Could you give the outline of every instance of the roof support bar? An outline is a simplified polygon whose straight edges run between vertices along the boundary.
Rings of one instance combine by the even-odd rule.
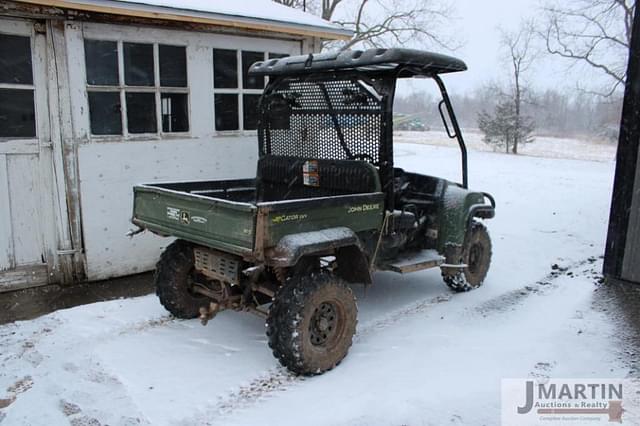
[[[457,140],[461,151],[462,167],[462,185],[465,189],[468,188],[468,170],[467,149],[461,133],[460,128],[444,83],[438,75],[433,75],[433,78],[437,84],[441,92],[443,100],[447,110]]]
[[[348,146],[345,141],[344,135],[335,110],[332,104],[331,100],[324,83],[318,83],[328,108],[330,116],[338,137],[340,144],[344,151],[348,159],[353,159],[353,156]]]

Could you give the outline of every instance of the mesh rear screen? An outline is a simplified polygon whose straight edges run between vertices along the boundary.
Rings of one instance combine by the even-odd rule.
[[[260,134],[261,151],[266,154],[306,158],[331,159],[359,159],[368,161],[376,165],[380,163],[379,150],[382,127],[383,99],[371,86],[354,78],[347,78],[328,81],[298,78],[286,78],[279,83],[264,98],[261,112],[263,125]]]

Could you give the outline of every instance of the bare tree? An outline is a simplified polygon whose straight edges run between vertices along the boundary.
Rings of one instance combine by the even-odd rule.
[[[286,6],[300,9],[304,9],[307,10],[307,6],[306,8],[308,2],[305,0],[273,0],[274,2],[282,4]]]
[[[378,47],[414,45],[418,44],[435,46],[453,51],[461,45],[451,36],[449,28],[453,14],[452,6],[444,0],[306,0],[306,9],[312,11],[317,11],[322,18],[333,22],[340,26],[353,32],[353,37],[346,42],[340,43],[337,47],[344,49],[351,48],[359,44],[369,47]],[[302,8],[302,0],[273,0],[279,3],[298,8]],[[336,43],[332,43],[328,46],[335,47]]]
[[[610,97],[626,79],[626,59],[628,55],[635,8],[635,0],[557,0],[543,7],[546,13],[546,19],[541,34],[545,40],[547,52],[568,59],[576,63],[586,64],[608,78],[611,83],[599,94]]]
[[[517,155],[519,144],[529,141],[526,137],[522,139],[524,127],[531,127],[530,125],[524,126],[525,121],[530,122],[522,115],[522,108],[523,100],[527,90],[524,79],[527,73],[531,68],[537,56],[533,43],[535,35],[535,29],[533,21],[523,21],[516,31],[512,31],[500,30],[500,42],[511,70],[511,87],[508,95],[509,101],[513,104],[514,126],[512,145],[512,152]]]

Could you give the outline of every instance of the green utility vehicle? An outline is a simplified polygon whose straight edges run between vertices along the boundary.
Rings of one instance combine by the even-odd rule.
[[[259,103],[259,156],[256,179],[144,184],[134,187],[133,223],[154,233],[178,238],[165,249],[156,267],[155,284],[160,301],[176,318],[200,318],[204,323],[224,309],[250,311],[266,317],[268,343],[283,366],[298,374],[315,375],[335,367],[347,354],[355,332],[357,308],[350,284],[371,284],[373,271],[384,270],[406,273],[440,266],[445,283],[455,291],[468,291],[481,285],[488,271],[492,247],[486,228],[476,218],[493,218],[495,204],[490,194],[467,190],[467,159],[465,145],[440,74],[467,70],[465,64],[458,59],[427,52],[405,49],[373,49],[282,58],[254,63],[249,72],[253,76],[270,78]],[[395,169],[393,151],[393,102],[397,79],[416,76],[433,78],[443,96],[438,108],[449,136],[458,141],[462,155],[462,183]]]

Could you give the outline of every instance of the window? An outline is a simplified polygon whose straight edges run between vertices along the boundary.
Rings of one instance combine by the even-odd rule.
[[[155,93],[126,92],[127,118],[129,132],[134,134],[141,133],[153,133],[157,132],[157,126],[155,100]]]
[[[160,85],[164,87],[187,87],[186,62],[186,52],[184,47],[175,46],[159,45],[160,71]]]
[[[121,105],[119,92],[89,92],[88,95],[90,114],[90,123],[93,134],[99,135],[122,134]]]
[[[118,60],[117,43],[112,41],[103,41],[85,40],[85,58],[87,74],[87,83],[93,85],[118,85]]]
[[[189,131],[189,119],[186,50],[185,46],[175,46],[158,44],[92,40],[86,39],[85,44],[85,53],[91,133],[95,135],[107,135],[173,133]]]
[[[124,50],[123,54],[124,58],[125,85],[130,86],[155,86],[154,71],[153,45],[149,44],[127,43],[123,43]]]
[[[258,114],[258,105],[261,94],[265,86],[265,78],[252,76],[247,72],[254,62],[263,61],[267,58],[278,58],[288,56],[284,54],[249,51],[240,51],[225,49],[214,49],[213,55],[214,77],[215,127],[217,131],[248,130],[257,130]]]
[[[243,78],[243,88],[248,89],[264,89],[264,77],[259,77],[251,76],[247,73],[250,67],[253,63],[260,61],[264,61],[264,53],[256,52],[242,52]]]
[[[258,106],[260,98],[260,95],[248,94],[243,94],[243,110],[244,124],[245,128],[250,129],[257,129],[258,113]]]
[[[216,129],[221,131],[230,130],[239,130],[238,109],[238,95],[234,94],[215,94],[214,98],[215,102],[215,119]]]
[[[28,138],[36,136],[33,76],[32,66],[31,43],[30,37],[0,34],[0,84],[3,88],[0,88],[0,137],[7,138]]]
[[[184,132],[188,131],[188,98],[186,94],[178,93],[161,93],[161,100],[162,126],[163,132]]]
[[[214,49],[214,88],[238,88],[237,55],[236,50]]]

